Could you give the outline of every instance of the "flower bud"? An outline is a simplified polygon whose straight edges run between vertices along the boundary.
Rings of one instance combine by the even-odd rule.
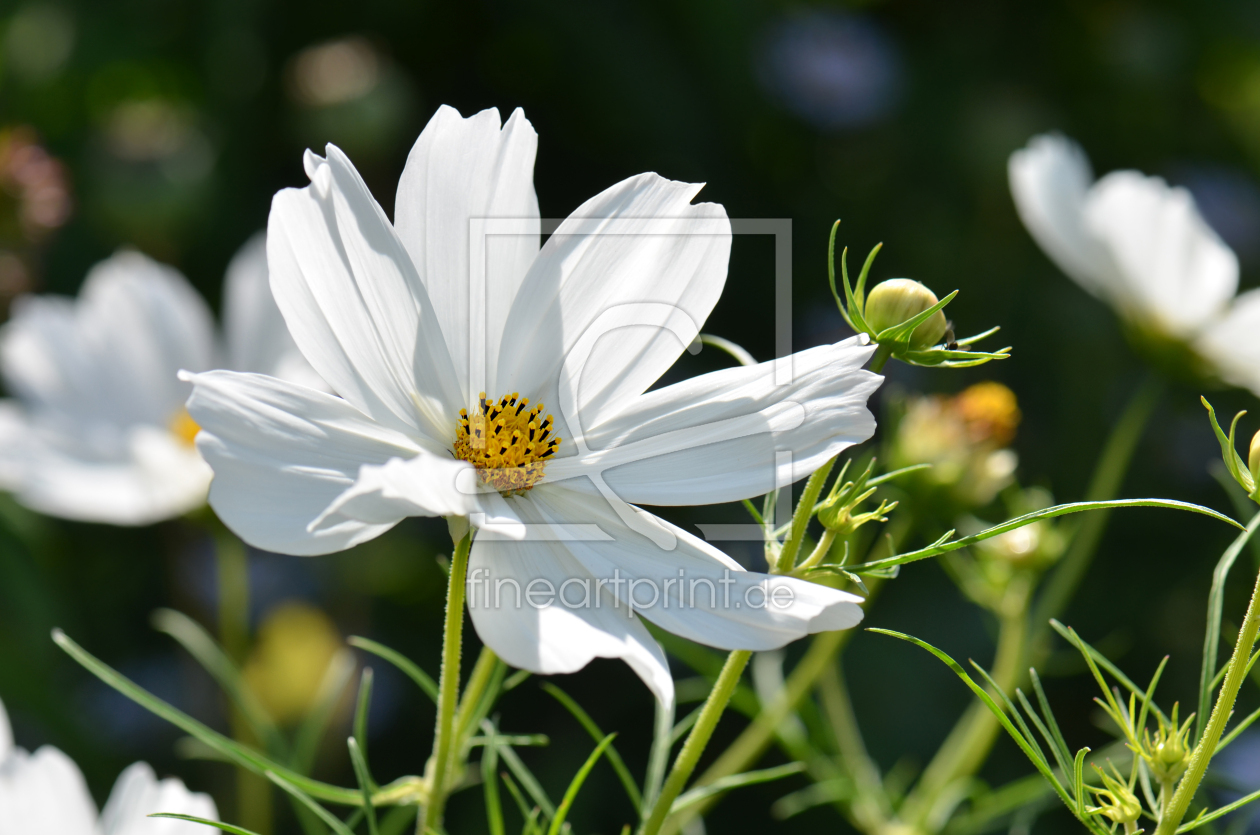
[[[877,333],[906,321],[935,305],[940,300],[925,285],[911,279],[897,278],[884,281],[873,288],[867,296],[863,315],[870,327]],[[947,330],[947,321],[942,311],[937,311],[913,331],[910,340],[910,347],[917,350],[936,344]]]
[[[1249,448],[1248,467],[1254,479],[1260,482],[1260,430],[1253,437]]]

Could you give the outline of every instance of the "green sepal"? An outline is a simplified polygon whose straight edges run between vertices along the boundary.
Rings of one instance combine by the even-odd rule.
[[[1200,398],[1209,413],[1209,418],[1221,449],[1223,460],[1232,477],[1248,494],[1251,498],[1256,499],[1257,489],[1256,479],[1252,475],[1247,465],[1236,451],[1235,438],[1237,424],[1246,411],[1239,411],[1232,421],[1228,437],[1222,430],[1217,420],[1214,409],[1204,396]]]

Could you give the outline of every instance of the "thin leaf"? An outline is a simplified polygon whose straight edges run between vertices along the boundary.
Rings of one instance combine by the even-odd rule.
[[[852,781],[844,777],[838,777],[809,785],[805,788],[781,797],[773,803],[770,810],[772,816],[779,820],[785,820],[812,808],[825,804],[841,802],[853,796],[853,788]],[[1043,785],[1043,781],[1037,776],[1039,785]]]
[[[213,677],[237,708],[255,736],[262,741],[266,749],[277,756],[285,756],[287,745],[275,724],[255,694],[245,683],[238,668],[207,630],[182,612],[161,607],[152,613],[151,622],[155,629],[172,637]]]
[[[180,820],[209,826],[234,835],[258,835],[252,831],[229,824],[221,822],[183,814],[171,813],[154,813],[146,816],[152,818],[164,818]]]
[[[876,335],[874,341],[882,343],[892,341],[909,341],[909,337],[917,327],[946,306],[957,296],[960,290],[955,290],[935,304],[905,321],[887,328]]]
[[[804,762],[792,762],[784,765],[726,776],[719,779],[710,784],[692,789],[677,797],[670,808],[670,815],[675,814],[693,805],[716,795],[741,787],[773,781],[804,772],[807,767]]]
[[[550,825],[547,835],[559,835],[565,819],[581,787],[596,763],[600,757],[611,744],[617,734],[613,733],[608,735],[599,743],[583,765],[574,776]]]
[[[597,742],[607,737],[585,711],[565,692],[550,682],[546,682],[541,685],[542,689],[562,704],[577,720],[593,739]],[[642,794],[621,757],[614,747],[610,744],[607,750],[607,757],[622,784],[634,807],[638,810],[642,805]]]
[[[501,772],[500,775],[517,805],[519,811],[522,817],[526,819],[530,818],[530,808],[520,790],[507,772]],[[534,806],[532,811],[536,812],[540,811],[539,806]]]
[[[362,805],[361,794],[355,789],[342,788],[308,778],[274,762],[264,755],[237,743],[196,720],[140,687],[86,651],[59,629],[52,632],[54,642],[85,668],[104,682],[151,712],[183,730],[240,766],[256,774],[264,775],[269,771],[282,775],[294,785],[313,796],[326,801],[352,806]]]
[[[926,650],[943,662],[969,687],[991,712],[1044,778],[1050,783],[1066,806],[1075,812],[1075,804],[1064,788],[1059,782],[1043,757],[1038,755],[1027,739],[1019,732],[1003,710],[996,704],[983,687],[974,682],[967,674],[960,665],[944,652],[921,640],[908,635],[890,630],[875,628],[867,628],[869,632],[888,635],[909,642]]]
[[[369,667],[364,667],[360,677],[360,685],[358,690],[353,728],[354,737],[365,763],[368,755],[367,740],[367,733],[368,715],[373,685],[373,670]],[[368,776],[369,783],[375,787],[369,771]]]
[[[865,300],[865,289],[870,270],[876,257],[882,249],[882,242],[876,244],[868,254],[859,275],[854,291],[855,298],[859,305],[864,308]]]
[[[397,651],[369,639],[358,636],[351,636],[347,642],[351,645],[372,653],[390,662],[412,679],[436,705],[438,699],[438,688],[434,680],[417,665]]]
[[[905,474],[916,471],[933,468],[931,464],[923,463],[908,466],[893,470],[876,477],[872,478],[867,481],[867,486],[872,487],[877,486]]]
[[[1092,667],[1091,660],[1104,669],[1122,684],[1131,693],[1144,695],[1142,690],[1137,687],[1118,667],[1099,651],[1083,639],[1073,630],[1052,618],[1049,625],[1086,657],[1087,664]],[[1155,714],[1167,723],[1168,718],[1160,709],[1157,704],[1152,702],[1150,707]],[[1104,682],[1101,686],[1106,689]]]
[[[504,762],[520,782],[524,790],[528,793],[535,803],[549,819],[553,818],[556,812],[556,807],[550,800],[536,778],[520,759],[511,746],[500,746],[499,753]]]
[[[1216,747],[1215,752],[1217,754],[1222,750],[1258,718],[1260,718],[1260,707],[1240,722],[1220,741]]]
[[[506,679],[502,686],[502,692],[507,692],[515,688],[531,677],[532,673],[528,670],[521,669],[514,673]]]
[[[881,569],[917,561],[970,546],[979,542],[1041,520],[1084,511],[1134,507],[1155,507],[1188,511],[1204,515],[1223,521],[1240,529],[1244,529],[1242,525],[1218,512],[1199,505],[1175,500],[1155,499],[1128,499],[1121,500],[1068,503],[1032,512],[1003,523],[976,534],[947,542],[940,541],[920,550],[890,557],[853,567],[854,572],[869,574],[872,569]]]
[[[486,809],[487,822],[490,835],[506,835],[499,792],[497,771],[498,761],[498,746],[495,741],[497,734],[497,728],[491,720],[483,720],[481,724],[488,741],[480,763]]]
[[[363,798],[363,807],[365,811],[370,835],[379,835],[375,808],[371,800],[373,789],[373,784],[364,755],[355,738],[351,736],[347,741],[348,750]]]
[[[520,747],[544,747],[550,745],[550,738],[544,734],[517,735],[505,734],[497,734],[493,739],[493,744],[500,746],[505,745]],[[491,738],[484,735],[473,737],[469,740],[470,747],[485,746],[491,744]]]
[[[671,704],[667,706],[659,700],[655,700],[655,716],[653,740],[650,751],[644,786],[643,801],[639,808],[640,815],[644,816],[650,811],[659,796],[669,764],[669,759],[672,747],[679,737],[675,735],[678,729],[674,726],[675,705]],[[689,718],[693,724],[702,709],[697,708]]]
[[[1056,759],[1063,761],[1071,761],[1072,755],[1061,732],[1042,686],[1040,678],[1036,671],[1030,668],[1029,674],[1044,720],[1051,731],[1054,741],[1051,746],[1059,751]]]
[[[281,777],[273,771],[268,770],[264,774],[268,779],[287,793],[312,812],[331,828],[336,835],[354,835],[351,831],[338,819],[317,803],[310,796],[288,781]]]
[[[1260,798],[1260,791],[1256,791],[1234,802],[1206,814],[1202,814],[1192,821],[1179,827],[1176,831],[1176,835],[1181,835],[1232,812]]]

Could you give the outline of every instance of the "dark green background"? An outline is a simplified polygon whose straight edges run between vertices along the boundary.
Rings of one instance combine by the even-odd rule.
[[[535,181],[544,217],[562,216],[592,194],[641,170],[708,184],[701,197],[723,203],[732,216],[793,219],[795,324],[798,348],[843,334],[826,288],[825,237],[834,218],[844,218],[840,239],[861,253],[883,240],[875,277],[911,276],[941,292],[962,289],[950,311],[962,334],[1000,323],[1013,360],[962,373],[889,366],[887,390],[954,391],[977,379],[999,378],[1017,392],[1025,418],[1017,441],[1023,482],[1050,487],[1061,501],[1079,499],[1108,428],[1144,372],[1108,310],[1071,284],[1038,252],[1014,214],[1006,183],[1006,157],[1036,132],[1059,128],[1084,143],[1099,171],[1131,166],[1197,187],[1208,212],[1241,254],[1244,286],[1255,286],[1260,242],[1260,5],[1243,2],[888,2],[812,5],[711,2],[208,2],[79,0],[58,5],[74,24],[74,48],[62,69],[42,81],[26,78],[0,53],[0,125],[30,124],[71,170],[76,214],[45,248],[40,276],[45,289],[73,293],[90,265],[129,241],[179,266],[213,303],[230,254],[264,222],[275,189],[305,183],[300,152],[330,140],[344,144],[387,211],[407,149],[435,107],[524,109],[540,135]],[[99,800],[122,765],[142,757],[225,799],[230,780],[221,765],[180,763],[170,751],[176,733],[121,701],[54,648],[47,630],[60,625],[92,651],[213,724],[222,725],[221,708],[203,676],[146,623],[152,608],[173,604],[212,624],[213,574],[208,542],[183,522],[138,531],[47,521],[7,506],[0,529],[0,689],[24,747],[55,743],[81,763]],[[1104,640],[1134,677],[1146,677],[1163,653],[1173,653],[1164,695],[1188,702],[1195,686],[1207,583],[1229,530],[1200,517],[1140,509],[1116,516],[1069,620],[1090,640]],[[346,633],[366,634],[408,653],[436,674],[443,580],[431,557],[450,549],[443,525],[416,520],[351,553],[311,559],[256,555],[255,577],[263,604],[297,596],[324,605]],[[901,79],[882,116],[863,124],[821,129],[790,111],[764,83],[766,44],[781,23],[822,15],[876,30]],[[846,668],[868,741],[881,764],[928,757],[968,698],[961,684],[915,649],[864,633],[855,640]],[[1166,496],[1231,509],[1206,467],[1216,454],[1196,386],[1171,386],[1138,452],[1124,496]],[[911,632],[962,658],[991,659],[990,625],[932,564],[910,566],[868,615],[868,623]],[[306,46],[343,35],[365,35],[387,61],[381,96],[368,109],[312,115],[285,93],[287,63]],[[112,159],[103,135],[114,107],[138,98],[180,107],[205,142],[212,168],[190,184]],[[762,359],[772,352],[772,260],[768,242],[740,239],[735,242],[726,293],[707,329],[741,342]],[[622,664],[601,661],[561,682],[607,730],[622,730],[621,751],[640,774],[652,720],[649,695]],[[429,750],[432,716],[424,697],[377,662],[380,683],[372,754],[378,778],[419,771]],[[502,712],[506,730],[550,733],[554,745],[529,757],[555,796],[590,749],[588,738],[532,682],[511,695]],[[780,824],[765,811],[769,801],[804,783],[798,778],[729,798],[710,818],[710,831],[834,831],[840,819],[826,808]],[[600,765],[571,816],[579,831],[613,832],[632,817],[610,771]],[[1074,746],[1106,739],[1092,724],[1089,682],[1076,675],[1051,679],[1050,689]],[[453,800],[450,831],[481,831],[479,791]],[[983,776],[999,784],[1030,770],[1005,742]],[[320,763],[322,777],[352,782],[346,757],[334,751]],[[1222,413],[1256,406],[1250,394],[1217,392],[1213,400]],[[1240,617],[1247,580],[1240,570],[1227,601],[1227,621]],[[3,0],[0,31],[26,6]],[[700,370],[720,363],[709,351],[686,366]],[[729,739],[743,720],[730,716],[717,735]]]

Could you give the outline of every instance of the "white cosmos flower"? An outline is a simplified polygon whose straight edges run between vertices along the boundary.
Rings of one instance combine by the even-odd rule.
[[[1115,171],[1095,182],[1087,156],[1077,144],[1058,134],[1037,136],[1009,159],[1009,180],[1019,215],[1032,236],[1057,265],[1086,290],[1110,304],[1129,324],[1145,336],[1180,341],[1208,366],[1207,372],[1260,395],[1260,289],[1237,295],[1239,266],[1236,256],[1202,218],[1189,191],[1131,170]]]
[[[0,835],[193,835],[204,830],[204,826],[185,821],[146,817],[157,812],[183,814],[213,820],[218,819],[215,803],[208,795],[190,792],[176,777],[158,780],[151,767],[143,762],[136,762],[120,773],[100,817],[79,767],[56,747],[44,746],[32,754],[14,746],[5,709],[0,702]]]
[[[470,554],[469,605],[478,635],[509,664],[541,673],[575,672],[595,657],[622,657],[662,699],[673,699],[665,657],[637,614],[675,633],[720,648],[771,649],[810,632],[850,627],[862,617],[856,597],[821,585],[744,571],[721,551],[633,505],[698,505],[740,500],[801,478],[875,429],[865,401],[882,379],[860,368],[874,350],[854,339],[809,350],[775,363],[732,368],[647,392],[694,338],[722,292],[732,236],[722,206],[690,202],[701,187],[643,174],[616,184],[579,207],[541,247],[532,172],[537,136],[519,109],[502,125],[496,109],[467,118],[443,106],[413,147],[398,187],[392,225],[346,156],[334,146],[305,160],[311,186],[277,193],[267,229],[272,290],[299,348],[336,396],[260,375],[218,371],[195,375],[189,410],[203,429],[197,444],[216,473],[209,501],[227,525],[255,547],[302,556],[338,551],[377,536],[408,516],[468,517],[479,530]],[[534,581],[568,595],[566,603],[534,607],[514,595]],[[489,443],[476,447],[481,391],[488,392]],[[678,600],[693,579],[700,585],[693,606]],[[627,606],[628,580],[639,580],[635,614]],[[508,235],[483,226],[486,219],[507,219]],[[755,605],[778,587],[781,605]]]
[[[225,290],[225,344],[216,336],[210,308],[178,271],[133,251],[121,251],[92,268],[77,299],[48,295],[18,299],[11,319],[0,331],[0,365],[13,400],[0,401],[0,484],[30,508],[59,517],[125,525],[145,525],[181,514],[204,504],[212,473],[191,443],[197,429],[183,407],[190,387],[176,377],[179,369],[205,370],[222,366],[274,374],[319,386],[319,381],[296,349],[270,294],[264,237],[260,234],[240,250],[228,268]]]

